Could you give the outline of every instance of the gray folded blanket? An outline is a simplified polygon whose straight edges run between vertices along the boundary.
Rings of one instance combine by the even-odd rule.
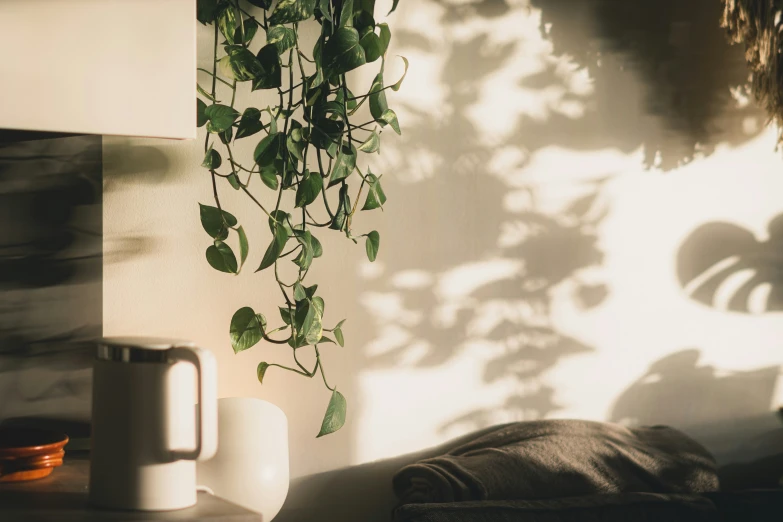
[[[701,445],[677,430],[661,426],[632,429],[613,424],[575,420],[543,420],[502,425],[440,456],[403,467],[393,478],[394,489],[401,504],[491,500],[539,499],[585,495],[636,492],[667,493],[698,493],[718,490],[718,481],[715,459]]]

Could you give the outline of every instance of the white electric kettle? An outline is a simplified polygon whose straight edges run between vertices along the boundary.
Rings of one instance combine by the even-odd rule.
[[[217,450],[217,372],[215,360],[211,353],[190,343],[159,339],[129,337],[104,339],[99,346],[93,374],[92,432],[89,498],[92,504],[105,508],[139,510],[171,510],[189,507],[196,503],[196,460],[210,459]],[[187,364],[194,365],[197,373],[198,405],[194,410],[192,379],[188,380]]]

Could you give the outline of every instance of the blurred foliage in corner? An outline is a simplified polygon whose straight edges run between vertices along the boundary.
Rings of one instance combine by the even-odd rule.
[[[771,119],[775,120],[779,128],[783,122],[783,56],[781,52],[781,31],[783,27],[780,2],[768,0],[724,0],[724,10],[721,24],[727,31],[732,42],[744,45],[746,59],[751,72],[751,89],[756,100],[766,111]],[[779,141],[783,141],[783,132],[780,132]]]
[[[665,131],[663,136],[642,135],[646,165],[668,170],[689,162],[698,154],[710,155],[718,143],[738,144],[757,134],[763,127],[763,118],[749,100],[748,72],[740,47],[730,45],[720,24],[722,5],[714,0],[531,0],[532,5],[541,10],[541,31],[552,42],[555,55],[568,55],[587,70],[596,83],[596,89],[611,89],[618,73],[631,70],[637,74],[645,89],[645,110],[662,121]]]

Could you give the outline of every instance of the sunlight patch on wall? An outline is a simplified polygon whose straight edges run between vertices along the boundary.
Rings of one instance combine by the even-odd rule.
[[[724,149],[705,159],[696,161],[668,176],[627,174],[617,177],[609,186],[612,210],[600,230],[605,261],[601,269],[609,282],[609,296],[602,305],[586,314],[575,306],[566,286],[557,289],[551,314],[561,328],[600,350],[564,361],[549,374],[563,408],[558,415],[611,419],[614,401],[664,355],[692,348],[701,352],[701,363],[723,371],[753,371],[763,368],[773,368],[766,381],[757,381],[762,388],[777,380],[775,368],[783,362],[779,341],[783,332],[782,315],[771,313],[759,314],[759,301],[768,290],[761,288],[752,300],[756,313],[727,312],[730,299],[756,272],[749,269],[735,270],[715,287],[709,302],[702,304],[692,299],[693,287],[677,281],[676,264],[681,245],[694,230],[712,222],[728,222],[751,231],[757,237],[764,237],[769,222],[783,210],[783,202],[774,195],[783,192],[783,177],[779,176],[781,158],[774,150],[773,130],[737,149]],[[729,422],[737,416],[758,414],[783,400],[779,385],[776,392],[751,408],[739,407],[743,397],[720,396],[724,421]],[[690,283],[696,285],[737,264],[730,258],[715,266],[708,261],[703,275]],[[706,255],[726,241],[714,235],[715,246],[702,245],[693,255]],[[639,405],[639,416],[650,419],[650,405]],[[718,394],[722,391],[718,376],[708,381]],[[585,382],[585,376],[592,376],[589,385],[574,385]],[[683,408],[689,397],[683,393]],[[721,421],[716,415],[710,422]]]

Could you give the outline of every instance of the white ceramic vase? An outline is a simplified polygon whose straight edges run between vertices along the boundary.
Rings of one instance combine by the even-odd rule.
[[[229,501],[262,514],[264,522],[270,522],[280,510],[288,493],[289,483],[289,463],[287,418],[281,409],[270,403],[259,399],[234,397],[218,399],[218,450],[214,457],[207,461],[197,462],[197,481],[200,486],[206,486],[216,495]]]

